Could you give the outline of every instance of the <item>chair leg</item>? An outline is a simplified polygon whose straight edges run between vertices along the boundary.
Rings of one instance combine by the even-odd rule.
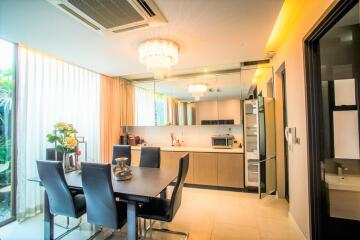
[[[115,231],[116,230],[112,230],[110,235],[109,235],[103,240],[106,240],[113,236]]]
[[[61,224],[53,222],[55,223],[53,224],[64,229],[69,229],[70,222],[70,218],[68,217],[66,217],[67,221],[66,219],[66,226],[61,225]]]
[[[138,229],[139,235],[141,238],[142,234],[142,231],[141,218],[138,218]]]
[[[75,226],[74,227],[69,229],[62,234],[55,238],[55,240],[58,240],[64,237],[76,229],[79,228],[82,222],[81,217],[79,219],[79,223]]]
[[[151,230],[165,233],[171,234],[184,236],[184,239],[187,240],[189,236],[189,233],[188,232],[184,232],[176,231],[164,228],[151,228]]]
[[[149,226],[146,225],[147,219],[144,219],[144,232],[143,236],[145,240],[146,239],[146,235],[149,230],[151,230],[155,222],[156,221],[152,221],[150,218],[149,223],[150,221]]]
[[[92,240],[93,239],[102,232],[103,227],[100,227],[99,230],[98,230],[92,235],[88,238],[86,239],[88,240]]]
[[[162,232],[164,233],[177,235],[184,236],[184,240],[187,240],[189,238],[189,234],[188,232],[184,232],[176,231],[164,228],[154,228],[153,226],[154,222],[153,220],[153,224],[151,220],[150,221],[150,225],[145,231],[144,236],[145,238],[148,231],[153,231]]]

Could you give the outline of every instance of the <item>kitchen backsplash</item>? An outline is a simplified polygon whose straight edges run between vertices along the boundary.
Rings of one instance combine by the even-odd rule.
[[[179,141],[184,141],[184,146],[199,147],[211,147],[211,137],[214,135],[225,134],[229,133],[233,135],[238,142],[233,146],[238,148],[239,143],[243,144],[243,127],[240,125],[223,125],[221,126],[218,125],[214,126],[178,126],[156,127],[127,127],[128,133],[134,135],[139,136],[146,141],[149,145],[162,146],[171,146],[171,139],[170,134],[173,133],[175,134],[175,138],[181,140]]]

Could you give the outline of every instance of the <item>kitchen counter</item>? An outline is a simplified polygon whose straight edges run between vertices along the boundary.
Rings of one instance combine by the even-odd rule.
[[[174,146],[175,147],[169,146],[170,147],[163,146],[165,147],[160,147],[161,149],[161,151],[180,152],[195,152],[214,153],[243,153],[243,149],[241,148],[222,149],[218,148],[206,147],[198,147],[182,146],[178,146],[180,147]],[[131,149],[134,150],[140,150],[141,148],[141,146],[132,146]]]
[[[325,181],[327,182],[329,190],[334,190],[353,191],[360,192],[360,176],[358,175],[346,175],[342,176],[342,177],[335,174],[325,174]]]

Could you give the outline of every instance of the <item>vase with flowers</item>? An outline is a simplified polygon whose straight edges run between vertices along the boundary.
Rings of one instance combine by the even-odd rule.
[[[47,139],[49,143],[51,143],[55,144],[55,151],[58,152],[62,153],[63,157],[63,164],[65,171],[71,171],[73,166],[77,167],[77,163],[74,163],[75,159],[69,159],[72,158],[71,154],[75,153],[75,155],[78,154],[77,151],[78,142],[76,136],[77,130],[70,124],[63,122],[59,122],[54,125],[54,129],[51,133],[47,134]]]

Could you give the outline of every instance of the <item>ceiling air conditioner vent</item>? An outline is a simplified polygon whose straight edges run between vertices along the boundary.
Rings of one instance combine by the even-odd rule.
[[[95,30],[106,33],[117,33],[142,28],[156,26],[164,24],[167,22],[166,20],[156,5],[153,0],[47,0],[52,4],[73,17]]]
[[[264,60],[248,61],[242,62],[241,65],[244,66],[251,66],[255,65],[266,64],[270,63],[270,60],[268,59],[264,59]]]
[[[70,14],[71,14],[76,17],[84,23],[96,30],[100,30],[100,28],[99,28],[81,16],[75,12],[71,9],[67,7],[67,6],[63,4],[59,4],[59,6]]]
[[[147,1],[141,0],[137,0],[137,1],[143,8],[147,13],[149,16],[150,17],[156,16],[155,15],[155,14],[146,2]]]

